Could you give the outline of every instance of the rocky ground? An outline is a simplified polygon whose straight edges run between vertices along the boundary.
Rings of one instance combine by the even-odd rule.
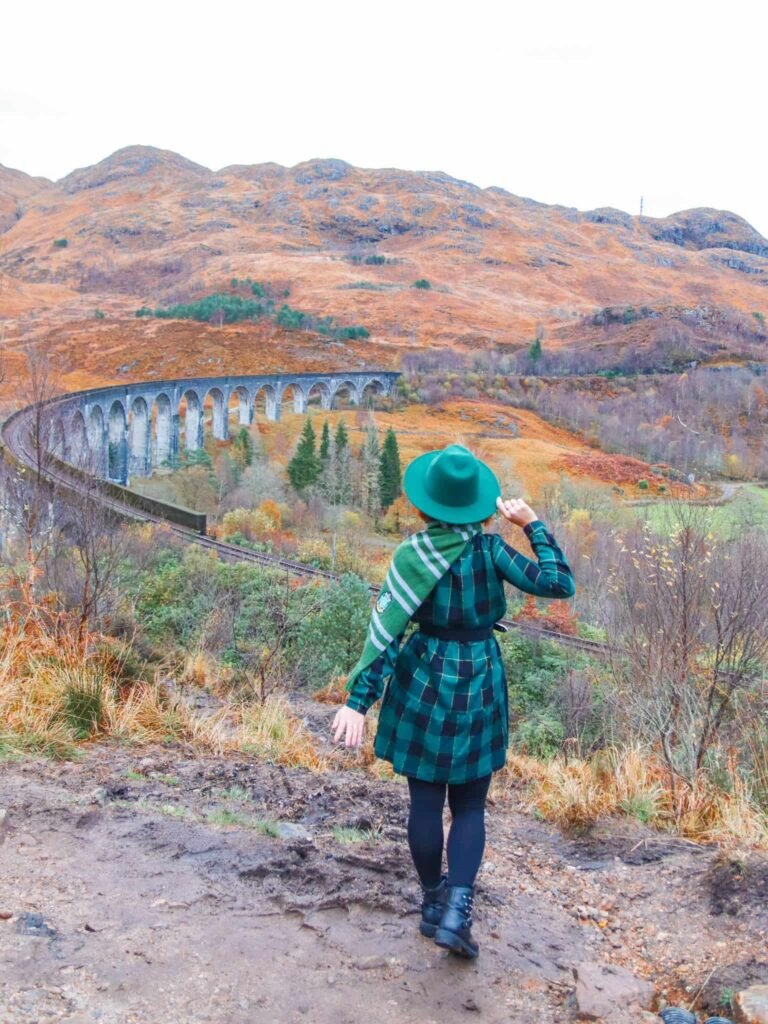
[[[653,1019],[627,1007],[633,999],[648,1005],[695,1003],[697,1012],[725,1010],[733,992],[768,978],[768,863],[614,825],[582,838],[566,838],[506,801],[489,803],[487,856],[478,879],[474,933],[482,948],[477,961],[460,960],[417,933],[419,892],[406,844],[407,791],[401,782],[378,781],[356,766],[319,774],[231,757],[196,756],[162,746],[138,749],[109,743],[87,746],[81,761],[60,763],[34,758],[1,764],[0,770],[0,912],[0,1023],[5,1024],[92,1024],[176,1024],[307,1021],[340,1024],[368,1020],[430,1023],[472,1020],[563,1024],[583,1013],[605,1013],[610,1021]],[[601,1009],[601,1000],[615,991],[615,1009]]]

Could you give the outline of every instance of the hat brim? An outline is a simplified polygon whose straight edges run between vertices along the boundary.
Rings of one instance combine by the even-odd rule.
[[[482,461],[478,459],[479,480],[478,497],[475,502],[465,505],[446,505],[433,500],[427,493],[424,485],[427,470],[432,459],[441,452],[440,448],[416,457],[407,467],[403,476],[403,489],[408,499],[421,511],[428,516],[442,522],[453,524],[475,523],[488,518],[496,509],[496,500],[501,494],[499,482],[492,470]]]

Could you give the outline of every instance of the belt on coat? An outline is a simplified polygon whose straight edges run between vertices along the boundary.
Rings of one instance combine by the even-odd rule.
[[[469,642],[483,640],[490,638],[495,630],[506,633],[507,627],[501,623],[494,623],[491,627],[472,628],[450,627],[441,627],[425,623],[419,623],[419,630],[426,635],[445,640],[453,640],[461,642]]]

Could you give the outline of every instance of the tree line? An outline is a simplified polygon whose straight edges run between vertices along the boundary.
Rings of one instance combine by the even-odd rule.
[[[187,319],[219,326],[248,320],[255,321],[265,318],[274,320],[277,325],[288,330],[313,330],[322,335],[340,340],[355,340],[369,338],[370,332],[363,325],[340,325],[333,316],[318,316],[292,307],[284,301],[278,308],[273,289],[247,278],[244,283],[233,277],[231,284],[234,290],[247,282],[250,294],[244,297],[236,292],[215,292],[194,301],[153,308],[144,305],[135,311],[136,318]],[[284,289],[280,294],[287,298],[288,289]]]
[[[287,466],[288,477],[299,495],[314,487],[330,504],[347,505],[352,504],[352,489],[351,454],[347,429],[343,420],[339,420],[335,432],[331,433],[327,418],[323,423],[319,445],[311,418],[307,417],[294,454]],[[360,507],[373,518],[383,509],[387,509],[402,492],[402,475],[398,442],[394,431],[390,426],[381,445],[375,424],[369,424],[360,453]]]

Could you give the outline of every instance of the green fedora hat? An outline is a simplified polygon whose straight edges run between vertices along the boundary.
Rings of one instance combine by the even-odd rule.
[[[453,524],[473,523],[485,519],[496,510],[496,500],[501,494],[499,482],[491,469],[463,445],[451,444],[440,450],[430,451],[414,459],[406,468],[403,479],[403,488],[408,499],[420,510],[428,516],[442,522]]]

